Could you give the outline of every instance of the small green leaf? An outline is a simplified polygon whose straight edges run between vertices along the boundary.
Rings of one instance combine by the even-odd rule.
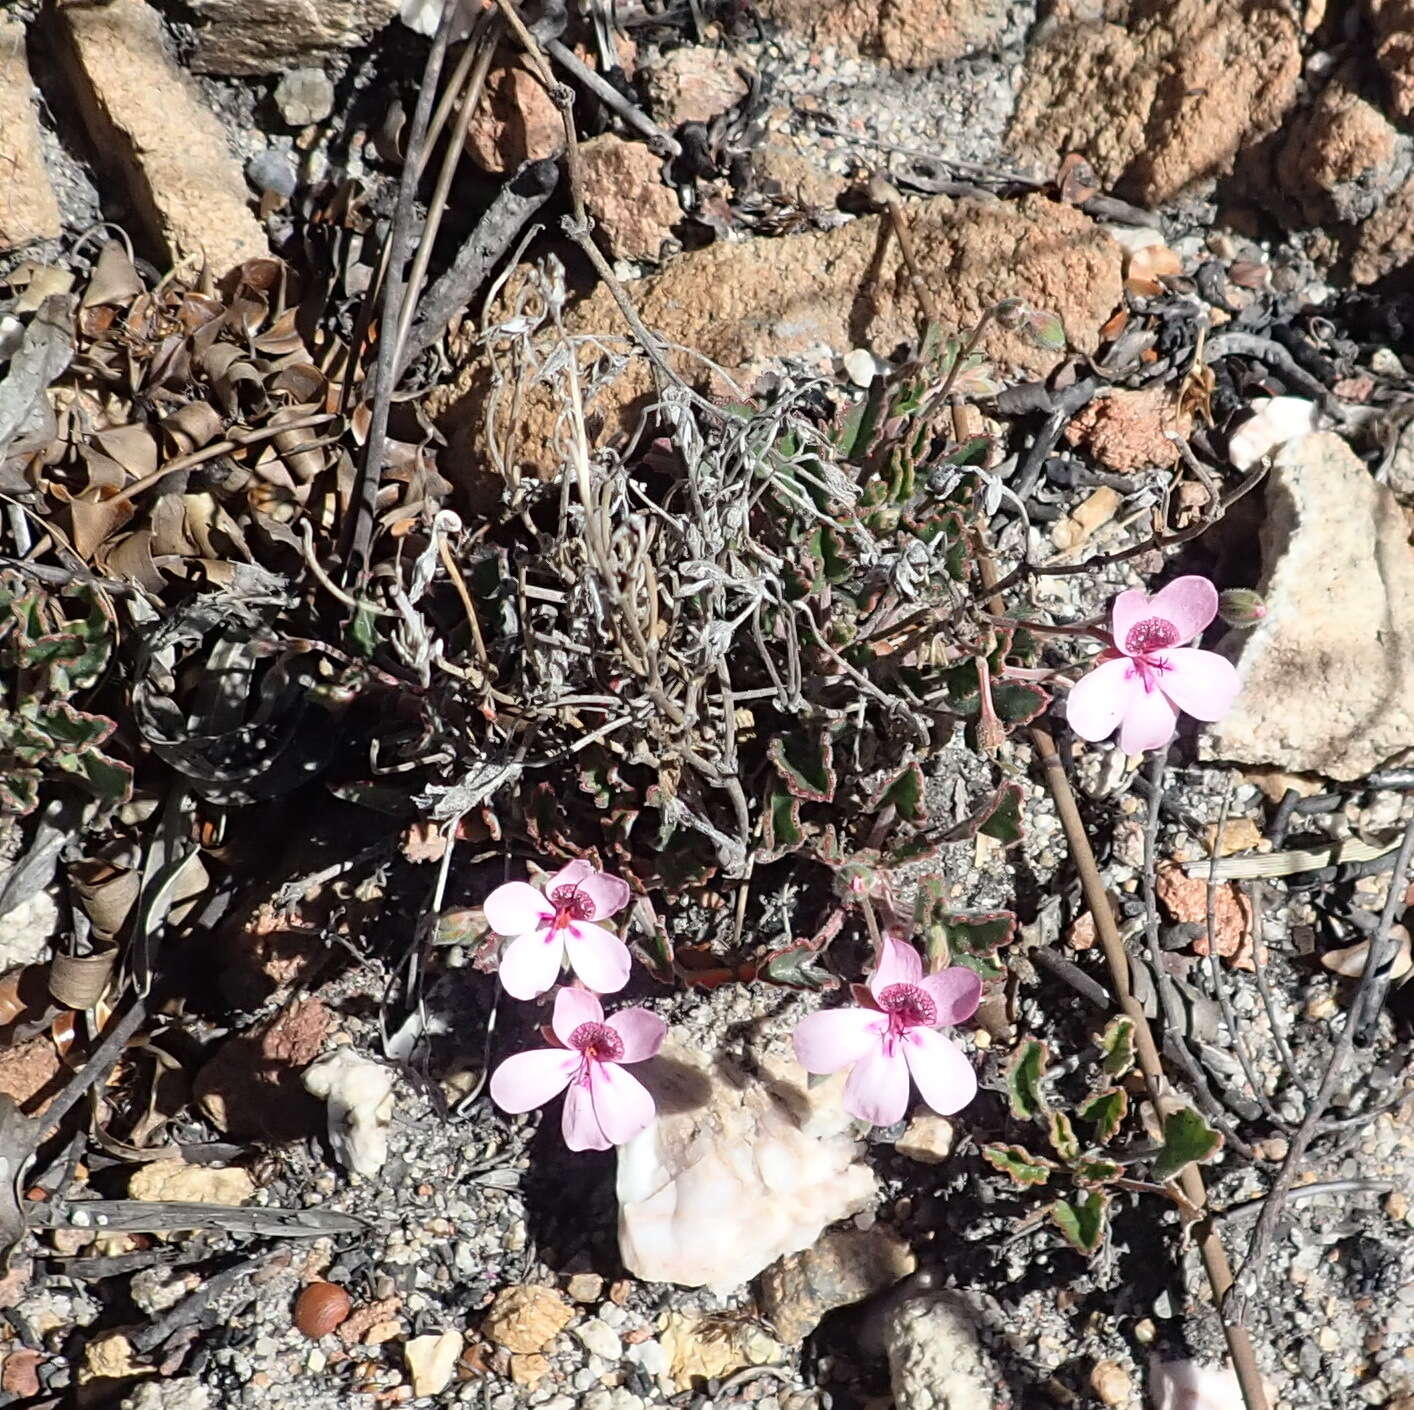
[[[964,914],[938,914],[924,930],[930,959],[937,955],[951,963],[971,968],[984,980],[999,979],[1005,971],[995,952],[1011,941],[1015,932],[1016,916],[1011,911]]]
[[[818,949],[809,941],[800,941],[770,954],[758,970],[758,977],[778,985],[808,991],[822,991],[838,988],[840,981],[820,966]]]
[[[1102,1158],[1091,1158],[1077,1161],[1072,1167],[1071,1173],[1077,1184],[1083,1187],[1091,1187],[1108,1183],[1118,1178],[1122,1174],[1123,1168],[1118,1162]]]
[[[23,816],[34,810],[38,801],[39,774],[35,771],[25,770],[12,770],[0,776],[0,816]]]
[[[1000,678],[992,681],[991,689],[994,708],[1000,720],[1005,724],[1020,725],[1029,723],[1044,711],[1050,703],[1051,695],[1039,686],[1031,683]]]
[[[1008,782],[999,789],[985,818],[979,826],[978,831],[995,839],[1008,846],[1020,841],[1023,836],[1023,826],[1021,818],[1022,790],[1020,784]]]
[[[1077,1115],[1096,1126],[1095,1140],[1099,1145],[1108,1142],[1117,1132],[1128,1108],[1128,1095],[1122,1088],[1111,1087],[1088,1098],[1077,1107]]]
[[[832,766],[832,741],[827,733],[821,732],[817,735],[774,736],[768,747],[768,755],[790,794],[799,799],[818,802],[829,802],[833,800],[837,779]]]
[[[1048,1046],[1040,1039],[1028,1038],[1022,1041],[1014,1051],[1005,1069],[1005,1077],[1012,1115],[1019,1120],[1039,1118],[1047,1111],[1047,1104],[1042,1090],[1048,1058]]]
[[[1063,323],[1058,315],[1049,310],[1033,309],[1029,313],[1025,323],[1026,331],[1036,345],[1048,351],[1064,351],[1067,340]]]
[[[1080,1145],[1069,1117],[1062,1111],[1051,1111],[1048,1123],[1048,1138],[1052,1147],[1060,1158],[1067,1163],[1075,1161],[1080,1154]]]
[[[1025,1148],[1019,1145],[990,1144],[981,1148],[982,1157],[995,1168],[1006,1174],[1018,1185],[1031,1186],[1045,1183],[1054,1167],[1054,1163],[1044,1158],[1032,1156]]]
[[[1078,1251],[1090,1256],[1102,1245],[1107,1226],[1108,1193],[1099,1189],[1092,1189],[1077,1201],[1056,1200],[1050,1207],[1051,1218],[1066,1240]]]
[[[763,843],[766,860],[777,859],[798,848],[806,839],[801,825],[799,800],[781,789],[772,789],[767,799],[763,820]]]
[[[1191,1163],[1209,1161],[1223,1145],[1223,1136],[1211,1127],[1197,1111],[1191,1108],[1182,1108],[1167,1116],[1163,1123],[1163,1147],[1155,1159],[1152,1169],[1153,1178],[1158,1182],[1163,1183],[1173,1179]]]
[[[1107,1026],[1099,1041],[1103,1056],[1102,1066],[1108,1076],[1118,1078],[1127,1075],[1134,1065],[1135,1055],[1134,1021],[1128,1017],[1116,1016]]]
[[[81,777],[103,802],[122,803],[130,796],[133,772],[130,766],[94,750],[87,750],[78,757],[78,771]]]
[[[892,804],[898,817],[915,825],[925,824],[928,816],[923,801],[924,781],[921,769],[916,762],[909,764],[885,783],[868,805],[870,811],[875,811]]]
[[[353,649],[365,657],[373,657],[381,639],[376,624],[376,619],[371,608],[361,604],[356,610],[347,627],[348,639]]]

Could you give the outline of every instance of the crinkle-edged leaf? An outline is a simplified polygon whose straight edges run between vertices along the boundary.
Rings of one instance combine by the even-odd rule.
[[[935,969],[951,964],[963,965],[974,970],[984,981],[1000,978],[1005,971],[996,952],[1014,937],[1017,916],[1010,911],[955,913],[946,910],[944,896],[920,886],[915,913],[915,930],[922,934],[930,968]]]
[[[993,678],[991,685],[993,705],[998,718],[1005,724],[1020,725],[1029,723],[1036,718],[1050,705],[1051,695],[1037,684],[1002,678]]]
[[[33,770],[13,768],[0,775],[0,816],[25,816],[38,805],[39,772]]]
[[[978,831],[1010,846],[1022,840],[1024,833],[1021,813],[1022,805],[1022,790],[1020,784],[1008,782],[999,789],[985,818],[979,825]]]
[[[1092,1189],[1076,1200],[1056,1200],[1050,1207],[1050,1217],[1067,1241],[1078,1251],[1088,1256],[1094,1254],[1102,1244],[1106,1233],[1109,1196],[1103,1189]]]
[[[102,801],[108,803],[122,803],[130,797],[133,774],[132,767],[95,750],[88,750],[77,756],[75,772]]]
[[[780,986],[815,992],[838,989],[840,981],[821,966],[818,947],[812,941],[800,941],[770,953],[758,969],[758,978]]]
[[[839,583],[849,576],[853,563],[848,547],[837,531],[831,525],[819,525],[806,541],[807,551],[819,567],[819,575],[828,583]]]
[[[1077,1184],[1083,1187],[1097,1186],[1108,1183],[1120,1177],[1124,1169],[1118,1162],[1103,1158],[1089,1158],[1077,1161],[1072,1167],[1071,1173]]]
[[[112,719],[79,711],[64,702],[54,701],[43,705],[30,701],[21,706],[21,716],[30,721],[48,736],[56,750],[72,753],[98,748],[111,736],[117,726]]]
[[[1222,1148],[1223,1135],[1209,1125],[1203,1116],[1194,1109],[1185,1107],[1169,1114],[1163,1121],[1163,1146],[1153,1163],[1152,1172],[1154,1180],[1163,1183],[1174,1178],[1191,1163],[1208,1161]]]
[[[833,801],[837,780],[833,767],[833,748],[830,736],[823,731],[808,734],[803,731],[793,736],[774,736],[768,747],[768,755],[790,794],[799,799],[818,802]]]
[[[1054,1163],[1043,1157],[1034,1156],[1021,1145],[989,1144],[981,1148],[982,1157],[995,1168],[1006,1174],[1017,1184],[1023,1186],[1033,1186],[1045,1183],[1055,1168]]]
[[[1006,1066],[1005,1078],[1012,1115],[1019,1120],[1039,1118],[1046,1112],[1047,1104],[1042,1088],[1046,1073],[1049,1051],[1046,1042],[1035,1038],[1025,1038],[1016,1048]]]
[[[1095,1125],[1095,1142],[1103,1145],[1115,1136],[1128,1109],[1128,1095],[1122,1088],[1112,1087],[1088,1097],[1075,1108],[1080,1118]]]
[[[763,817],[763,860],[776,860],[800,847],[805,842],[805,834],[801,826],[799,800],[782,789],[772,789],[767,796]]]
[[[1123,1077],[1132,1069],[1135,1061],[1135,1026],[1132,1019],[1122,1015],[1112,1018],[1098,1042],[1103,1054],[1102,1069],[1110,1077]]]
[[[1080,1152],[1080,1145],[1070,1118],[1065,1112],[1054,1110],[1049,1113],[1047,1124],[1048,1138],[1053,1149],[1062,1160],[1069,1163],[1077,1159]]]
[[[921,768],[916,762],[911,762],[882,784],[867,806],[871,812],[892,804],[897,816],[915,825],[926,824],[927,814],[923,799],[924,789],[924,780]]]

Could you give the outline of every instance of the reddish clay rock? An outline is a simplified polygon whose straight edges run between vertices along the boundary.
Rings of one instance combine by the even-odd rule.
[[[197,1075],[194,1092],[205,1113],[224,1133],[277,1140],[294,1139],[320,1129],[324,1122],[324,1106],[307,1093],[300,1082],[301,1071],[320,1054],[331,1023],[329,1011],[316,999],[303,999],[284,1010],[255,1034],[228,1040]]]
[[[1350,264],[1351,278],[1358,286],[1373,283],[1414,262],[1414,176],[1403,183],[1357,231]]]
[[[777,192],[788,204],[804,210],[834,208],[848,184],[844,178],[828,171],[797,150],[787,139],[769,137],[750,154],[757,181],[773,193]]]
[[[489,77],[482,99],[469,125],[464,147],[473,160],[486,171],[498,174],[515,170],[523,161],[550,158],[561,150],[564,140],[564,124],[559,110],[539,82],[520,61],[513,61],[502,66]]]
[[[1306,219],[1313,223],[1333,219],[1350,223],[1369,217],[1389,192],[1397,147],[1397,132],[1377,108],[1340,83],[1328,85],[1308,111],[1292,122],[1277,162],[1277,173],[1283,191],[1298,202]]]
[[[189,0],[198,19],[197,46],[191,65],[199,72],[252,76],[279,73],[302,64],[310,64],[363,44],[398,14],[401,0]]]
[[[75,108],[101,158],[119,174],[138,219],[168,262],[195,255],[219,278],[240,263],[270,254],[265,234],[248,207],[241,165],[227,144],[225,130],[192,79],[168,54],[161,17],[142,0],[112,0],[104,5],[67,5],[58,11],[62,56],[75,97]]]
[[[827,358],[845,353],[862,341],[883,355],[917,338],[917,308],[910,280],[891,240],[884,246],[882,271],[875,269],[886,227],[872,215],[829,231],[711,246],[680,256],[657,275],[633,285],[633,298],[644,323],[668,343],[703,354],[747,386],[772,360],[780,357]],[[1100,329],[1121,296],[1121,251],[1112,238],[1077,209],[1034,195],[1019,201],[941,197],[909,207],[917,256],[935,297],[954,327],[967,329],[995,302],[1014,295],[1059,313],[1075,346],[1093,353]],[[508,437],[501,451],[532,474],[550,475],[564,456],[557,424],[562,419],[545,388],[528,389],[513,427],[502,417],[496,433]],[[429,406],[459,434],[458,457],[473,462],[486,460],[482,436],[487,369],[478,362]],[[649,378],[641,358],[587,399],[591,437],[608,441],[632,423],[631,408],[649,391]],[[1000,363],[1044,376],[1061,357],[994,323],[984,333],[980,351]],[[622,316],[603,287],[569,311],[565,322],[570,333],[620,333]],[[676,352],[669,355],[685,377],[703,383],[711,395],[730,396],[732,388],[704,373],[701,359]]]
[[[1407,121],[1414,117],[1414,0],[1367,0],[1366,9],[1377,36],[1376,59],[1383,71],[1389,88],[1391,107],[1400,119]]]
[[[1108,0],[1102,19],[1092,17],[1091,7],[1072,7],[1073,18],[1061,20],[1029,53],[1009,142],[1019,157],[1052,171],[1067,150],[1086,155],[1104,184],[1144,203],[1162,203],[1231,171],[1240,153],[1277,128],[1294,100],[1301,69],[1300,34],[1283,0]]]
[[[9,1096],[28,1116],[41,1112],[61,1086],[61,1065],[55,1045],[46,1032],[24,1042],[13,1045],[0,1052],[0,1093]]]
[[[1173,430],[1185,434],[1192,419],[1180,416],[1168,389],[1156,387],[1139,390],[1116,389],[1111,395],[1093,400],[1073,418],[1065,433],[1071,445],[1085,445],[1100,463],[1120,473],[1148,467],[1166,467],[1178,463],[1179,447],[1165,433]]]
[[[36,240],[58,238],[62,227],[58,204],[48,180],[38,124],[32,100],[34,86],[26,63],[25,26],[20,20],[0,19],[0,170],[5,174],[0,186],[0,249],[14,248]]]
[[[763,19],[801,35],[818,47],[832,46],[843,54],[881,58],[899,68],[922,69],[963,56],[994,41],[1005,30],[1008,6],[1001,0],[830,0],[758,0],[757,10]]]
[[[656,262],[663,242],[671,237],[671,225],[683,215],[676,196],[662,183],[661,162],[645,144],[629,142],[607,133],[580,145],[586,208],[615,258]]]
[[[749,84],[741,65],[729,53],[703,45],[689,45],[674,50],[641,72],[641,82],[654,118],[665,127],[674,128],[685,122],[708,123],[738,103],[748,92]]]

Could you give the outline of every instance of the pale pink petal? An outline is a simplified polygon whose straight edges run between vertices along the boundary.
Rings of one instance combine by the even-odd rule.
[[[562,1116],[562,1133],[566,1146],[573,1151],[609,1149],[612,1144],[602,1129],[595,1111],[589,1084],[576,1080],[566,1093]]]
[[[585,859],[575,859],[547,878],[544,884],[546,895],[560,887],[579,887],[586,878],[593,874],[593,866]]]
[[[591,1072],[590,1094],[599,1127],[612,1144],[621,1145],[634,1138],[654,1120],[656,1113],[654,1101],[647,1090],[637,1078],[625,1071],[616,1063],[597,1063]]]
[[[794,1029],[793,1042],[797,1058],[808,1072],[819,1074],[834,1073],[855,1062],[880,1045],[888,1024],[888,1019],[877,1011],[853,1007],[816,1012],[801,1020]]]
[[[517,999],[528,1000],[548,991],[555,983],[559,975],[564,949],[561,932],[537,931],[520,935],[509,944],[502,956],[498,971],[501,982],[506,991]]]
[[[1197,648],[1177,648],[1164,653],[1164,659],[1169,668],[1160,679],[1161,689],[1179,709],[1203,721],[1217,721],[1230,710],[1240,689],[1240,682],[1235,666],[1223,656]]]
[[[916,984],[923,974],[922,960],[912,945],[887,935],[882,938],[881,951],[877,966],[868,981],[869,991],[877,997],[884,989],[896,984]]]
[[[1123,650],[1125,641],[1131,629],[1140,622],[1155,615],[1148,595],[1140,589],[1130,589],[1118,595],[1113,602],[1111,612],[1112,634],[1117,648]]]
[[[890,1126],[902,1119],[907,1110],[909,1093],[909,1073],[904,1054],[897,1046],[889,1053],[880,1043],[857,1062],[849,1074],[842,1098],[844,1109],[851,1114],[878,1126]]]
[[[572,1033],[582,1024],[587,1023],[602,1023],[604,1019],[603,1009],[597,996],[584,989],[566,986],[561,988],[556,995],[551,1026],[556,1037],[569,1048]]]
[[[584,984],[599,993],[612,993],[622,989],[627,982],[631,963],[629,953],[622,940],[611,931],[587,922],[573,921],[564,928],[565,944],[571,968]]]
[[[553,910],[548,904],[544,895],[526,882],[514,881],[499,886],[489,893],[483,904],[484,913],[489,927],[498,934],[513,936],[528,933],[548,924],[553,917]]]
[[[919,984],[933,1000],[938,1010],[938,1018],[934,1027],[951,1026],[963,1022],[976,1012],[981,996],[981,980],[974,971],[963,966],[952,966],[938,973],[924,977]]]
[[[1171,623],[1178,633],[1175,644],[1186,643],[1198,637],[1217,615],[1219,604],[1219,595],[1214,585],[1206,578],[1196,575],[1187,575],[1176,579],[1160,590],[1150,601],[1150,615],[1160,617]]]
[[[974,1069],[961,1049],[949,1038],[931,1029],[913,1028],[904,1036],[903,1047],[907,1067],[923,1099],[933,1110],[942,1115],[951,1115],[966,1106],[976,1094],[978,1084]]]
[[[503,1110],[512,1113],[522,1113],[545,1104],[568,1085],[580,1062],[579,1054],[557,1049],[535,1049],[510,1056],[497,1067],[490,1080],[489,1091],[493,1101]]]
[[[589,899],[593,908],[587,919],[597,921],[613,915],[629,903],[631,893],[628,884],[621,878],[604,873],[591,871],[590,875],[578,883],[578,891]]]
[[[1142,686],[1131,695],[1123,720],[1120,733],[1120,746],[1127,755],[1135,755],[1164,746],[1172,739],[1175,732],[1178,712],[1161,689],[1145,690]]]
[[[624,1047],[623,1056],[617,1060],[623,1063],[633,1063],[645,1060],[657,1054],[665,1038],[667,1026],[662,1018],[641,1007],[632,1007],[621,1010],[608,1018],[607,1024],[622,1040]]]
[[[1100,741],[1111,735],[1125,715],[1134,692],[1143,688],[1132,662],[1125,656],[1103,662],[1083,677],[1071,688],[1066,701],[1066,718],[1075,733],[1085,740]]]

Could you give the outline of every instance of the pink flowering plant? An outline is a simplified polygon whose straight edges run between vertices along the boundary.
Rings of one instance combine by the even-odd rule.
[[[818,1012],[803,1019],[794,1032],[794,1046],[798,1059],[808,1072],[827,1075],[849,1067],[842,1103],[850,1114],[875,1125],[888,1126],[902,1119],[907,1110],[911,1081],[931,1108],[944,1116],[960,1111],[976,1094],[977,1080],[970,1062],[957,1044],[937,1030],[963,1022],[977,1010],[982,984],[976,973],[959,965],[925,976],[921,957],[911,945],[887,936],[882,943],[880,959],[866,986],[855,986],[856,1006]]]
[[[1118,729],[1120,747],[1129,755],[1163,747],[1173,738],[1180,711],[1209,722],[1218,720],[1229,711],[1240,688],[1236,669],[1225,657],[1191,645],[1218,614],[1219,595],[1213,584],[1201,576],[1180,576],[1151,597],[1138,588],[1119,594],[1112,607],[1113,645],[1099,655],[1099,663],[1071,689],[1065,712],[1075,733],[1089,741],[1102,741]]]
[[[624,1067],[657,1055],[667,1030],[663,1019],[640,1007],[625,1008],[606,1018],[598,996],[580,988],[561,988],[556,996],[548,1037],[553,1046],[517,1053],[505,1059],[493,1073],[489,1086],[491,1098],[507,1113],[518,1114],[540,1107],[564,1091],[562,1130],[566,1146],[573,1151],[604,1150],[627,1142],[651,1125],[656,1113],[652,1094]]]
[[[486,923],[497,934],[511,938],[500,960],[499,976],[504,989],[515,998],[529,1000],[549,991],[556,983],[565,960],[583,985],[599,993],[613,993],[623,988],[629,977],[630,955],[620,937],[597,923],[627,906],[631,891],[624,880],[598,871],[587,861],[576,860],[548,878],[543,892],[520,880],[497,886],[484,900]]]

